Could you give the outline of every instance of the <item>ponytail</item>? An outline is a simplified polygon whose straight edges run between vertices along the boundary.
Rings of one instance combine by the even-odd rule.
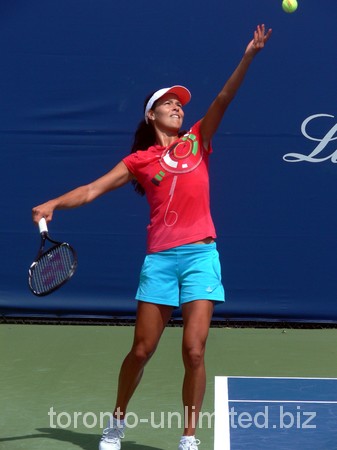
[[[147,124],[144,119],[139,123],[139,124],[135,133],[133,142],[130,153],[133,153],[137,151],[144,151],[148,149],[148,148],[156,143],[156,136],[154,127],[150,124]],[[136,192],[142,196],[146,193],[144,189],[137,180],[133,180],[132,183]]]
[[[134,135],[134,140],[132,144],[130,154],[140,150],[147,150],[150,146],[155,145],[156,141],[156,136],[154,127],[143,119],[139,124]],[[133,180],[132,183],[136,192],[142,196],[145,194],[145,190],[137,180]],[[149,100],[152,96],[154,92],[147,96],[144,102],[144,113],[147,104]]]

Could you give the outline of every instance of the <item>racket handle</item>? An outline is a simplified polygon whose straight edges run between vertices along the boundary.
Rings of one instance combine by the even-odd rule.
[[[40,219],[39,224],[38,222],[40,234],[47,233],[48,233],[48,229],[46,220],[44,217]]]

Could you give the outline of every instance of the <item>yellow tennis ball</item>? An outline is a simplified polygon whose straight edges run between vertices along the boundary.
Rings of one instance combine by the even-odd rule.
[[[292,13],[297,10],[298,4],[297,0],[283,0],[282,2],[282,6],[283,10],[287,13]]]

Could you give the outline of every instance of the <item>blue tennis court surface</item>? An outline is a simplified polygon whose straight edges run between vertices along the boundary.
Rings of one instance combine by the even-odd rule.
[[[214,450],[240,450],[245,449],[256,450],[337,450],[337,378],[267,378],[233,377],[215,377],[215,421]]]

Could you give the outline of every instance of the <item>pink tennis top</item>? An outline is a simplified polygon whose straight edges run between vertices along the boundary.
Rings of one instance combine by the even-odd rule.
[[[210,211],[209,182],[208,166],[209,155],[212,151],[211,147],[207,150],[203,147],[200,135],[200,120],[191,128],[189,132],[167,147],[156,145],[150,147],[144,151],[140,150],[125,157],[123,161],[127,167],[144,189],[150,208],[150,222],[147,228],[148,235],[147,242],[147,252],[152,253],[162,251],[174,247],[194,242],[209,237],[217,237]]]

